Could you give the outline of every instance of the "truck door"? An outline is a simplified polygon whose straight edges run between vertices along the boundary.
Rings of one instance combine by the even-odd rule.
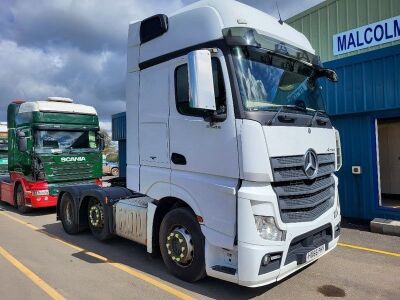
[[[238,152],[232,97],[225,60],[220,50],[212,59],[213,74],[217,108],[221,112],[226,112],[227,116],[226,120],[211,126],[210,122],[204,120],[205,111],[191,108],[189,106],[189,91],[187,61],[186,57],[177,58],[172,64],[170,75],[170,135],[171,183],[171,195],[181,198],[184,193],[191,198],[204,220],[204,224],[210,229],[223,234],[228,237],[229,242],[233,244],[235,233],[236,211],[236,188],[238,184],[239,173]]]
[[[32,179],[32,173],[31,175],[32,167],[32,159],[33,139],[32,132],[30,128],[19,128],[12,130],[12,138],[13,144],[8,146],[11,147],[11,158],[9,163],[10,167],[10,171],[13,171],[23,173],[26,178]],[[26,137],[27,141],[27,151],[20,151],[18,148],[18,134],[21,133]]]
[[[169,108],[169,65],[167,62],[150,67],[140,72],[140,92],[139,115],[139,128],[140,180],[140,192],[157,199],[166,195],[169,195],[170,179],[169,138],[168,126]]]

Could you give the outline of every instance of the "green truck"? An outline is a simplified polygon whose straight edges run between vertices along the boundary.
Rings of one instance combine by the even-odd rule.
[[[23,101],[15,101],[8,106],[7,116],[8,130],[8,176],[1,176],[0,189],[1,200],[17,207],[20,212],[24,213],[34,208],[56,206],[59,189],[65,186],[91,184],[101,185],[102,169],[102,155],[103,141],[99,133],[99,122],[96,110],[93,107],[74,103],[70,98],[51,97],[44,101],[27,102]]]
[[[0,175],[3,174],[7,174],[8,170],[8,144],[7,127],[7,123],[3,122],[0,122]]]

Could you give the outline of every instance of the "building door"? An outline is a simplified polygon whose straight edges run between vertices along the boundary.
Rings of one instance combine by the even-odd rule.
[[[378,120],[377,124],[378,128],[378,159],[380,182],[380,205],[385,207],[398,208],[400,209],[400,118],[396,119]]]

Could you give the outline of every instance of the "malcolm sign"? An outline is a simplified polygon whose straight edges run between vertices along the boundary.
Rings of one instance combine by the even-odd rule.
[[[395,41],[400,39],[400,16],[399,16],[381,21],[337,34],[333,36],[333,54],[338,55],[358,50],[377,45]]]

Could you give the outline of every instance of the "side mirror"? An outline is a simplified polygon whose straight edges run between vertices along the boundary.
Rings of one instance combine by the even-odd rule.
[[[326,77],[329,80],[333,82],[338,82],[338,78],[337,74],[334,70],[328,69],[321,69],[320,71],[319,69],[320,76]]]
[[[27,137],[26,137],[24,132],[19,131],[17,134],[18,138],[18,150],[22,152],[28,151],[27,150],[28,147],[27,142]]]
[[[214,88],[211,55],[208,50],[196,50],[188,54],[188,67],[189,89],[189,106],[192,108],[209,110],[214,111],[216,110],[216,105]]]
[[[99,135],[99,147],[102,152],[105,148],[105,144],[104,139],[103,137]]]

